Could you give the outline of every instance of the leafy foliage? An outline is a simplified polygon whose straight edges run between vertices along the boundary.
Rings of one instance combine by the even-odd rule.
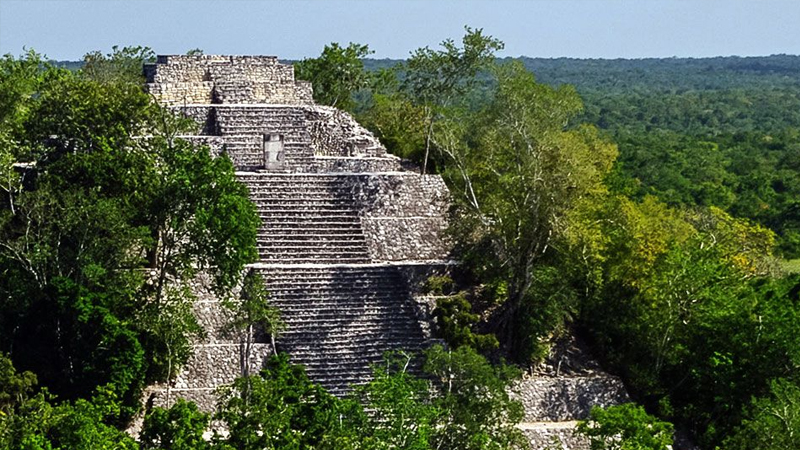
[[[598,136],[596,130],[586,127],[570,130],[565,128],[568,122],[580,109],[580,100],[572,89],[555,90],[535,82],[534,76],[518,65],[497,68],[498,87],[493,100],[471,125],[457,116],[438,127],[435,137],[440,148],[447,154],[449,167],[445,174],[453,191],[457,209],[454,230],[465,256],[485,282],[503,280],[507,285],[501,310],[496,314],[496,328],[509,354],[525,360],[528,356],[520,351],[513,321],[525,300],[534,281],[534,268],[543,261],[552,245],[568,229],[567,214],[581,199],[604,194],[603,180],[616,155],[615,147]]]
[[[347,47],[341,47],[337,42],[325,46],[321,55],[317,58],[308,58],[294,64],[297,79],[310,81],[314,89],[314,100],[318,103],[333,106],[351,112],[355,106],[353,94],[360,89],[366,87],[369,81],[368,74],[364,71],[362,59],[371,53],[367,45],[362,45],[351,42]]]
[[[113,422],[120,414],[120,405],[113,391],[105,387],[99,387],[93,394],[91,400],[79,399],[72,403],[66,402],[56,405],[52,404],[54,399],[45,389],[34,395],[29,395],[32,387],[36,384],[34,376],[29,372],[17,374],[9,359],[0,355],[0,366],[4,370],[0,374],[5,387],[0,395],[3,401],[0,413],[0,448],[32,450],[73,449],[85,450],[98,449],[138,449],[136,443],[127,434],[113,426]],[[13,394],[10,403],[8,394]]]
[[[725,448],[732,450],[757,449],[771,450],[797,448],[800,444],[800,388],[792,382],[786,379],[779,379],[772,382],[770,386],[770,392],[768,396],[754,399],[748,409],[748,415],[739,428],[725,442]]]
[[[588,420],[579,422],[577,432],[591,438],[591,450],[663,450],[670,447],[672,443],[673,426],[669,423],[661,421],[645,412],[644,408],[631,403],[605,408],[593,407]]]
[[[201,332],[192,313],[188,283],[200,269],[209,271],[220,293],[237,283],[244,265],[255,257],[254,241],[258,220],[245,188],[236,181],[232,164],[226,158],[212,158],[207,150],[174,138],[187,124],[154,104],[141,87],[141,63],[152,55],[146,48],[125,48],[106,56],[90,54],[83,69],[75,73],[45,65],[34,52],[19,60],[7,56],[2,62],[2,84],[9,88],[0,130],[5,195],[0,201],[0,293],[0,347],[11,354],[17,367],[35,372],[41,382],[65,400],[86,399],[100,386],[104,386],[121,401],[120,421],[133,414],[138,407],[139,394],[145,382],[170,378],[190,355],[189,340]]]
[[[170,409],[154,408],[145,419],[139,439],[142,450],[160,449],[181,450],[207,450],[213,447],[203,436],[209,424],[210,418],[208,414],[199,411],[195,404],[179,399]]]

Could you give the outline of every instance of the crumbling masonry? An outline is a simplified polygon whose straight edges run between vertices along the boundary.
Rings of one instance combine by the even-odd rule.
[[[262,221],[257,243],[261,260],[250,267],[263,275],[274,305],[280,309],[288,328],[276,342],[277,349],[289,353],[293,362],[304,364],[310,377],[336,395],[346,393],[352,385],[367,381],[371,372],[370,365],[380,361],[384,352],[395,349],[417,350],[430,343],[428,302],[418,295],[421,281],[450,265],[447,242],[443,239],[449,195],[441,177],[403,170],[399,159],[388,154],[379,141],[345,112],[313,103],[311,84],[295,80],[292,66],[279,63],[274,56],[159,56],[156,63],[145,67],[149,91],[157,100],[196,120],[196,134],[183,138],[207,145],[215,155],[227,154],[237,167],[239,180],[247,185]],[[524,429],[535,448],[548,447],[555,438],[568,450],[588,448],[588,442],[573,435],[574,419],[585,418],[592,404],[615,404],[627,398],[620,381],[593,369],[564,377],[557,368],[518,383],[513,393],[527,408]],[[239,340],[225,335],[226,311],[199,278],[195,289],[200,297],[195,312],[209,335],[195,347],[195,354],[167,392],[166,387],[150,389],[148,404],[161,407],[181,397],[195,401],[205,410],[213,410],[215,389],[241,375],[245,362],[254,374],[273,351],[268,336],[259,336],[248,361],[244,361]]]
[[[346,392],[352,384],[365,383],[371,372],[370,365],[380,361],[384,352],[395,349],[418,350],[429,341],[426,303],[415,298],[415,287],[427,274],[449,265],[447,246],[442,238],[449,195],[441,177],[402,170],[399,158],[389,154],[377,139],[345,112],[313,103],[310,83],[295,80],[292,66],[279,63],[274,56],[159,56],[156,63],[145,68],[149,91],[157,101],[181,111],[198,122],[197,134],[183,138],[208,145],[214,154],[227,154],[237,167],[239,180],[247,185],[262,221],[257,243],[261,261],[251,266],[264,277],[273,304],[280,308],[288,329],[276,341],[277,349],[289,353],[293,362],[304,364],[310,377],[336,395]],[[240,341],[220,333],[227,317],[218,300],[200,285],[197,314],[209,337],[196,346],[195,355],[169,391],[171,396],[192,399],[206,409],[213,407],[214,389],[241,374]],[[260,335],[249,359],[254,374],[271,353],[270,338]],[[157,392],[151,402],[157,405],[167,401],[165,392]]]

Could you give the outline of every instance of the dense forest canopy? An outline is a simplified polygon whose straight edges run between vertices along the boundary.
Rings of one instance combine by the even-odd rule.
[[[638,404],[596,411],[580,428],[598,448],[664,448],[676,426],[706,450],[800,448],[800,277],[792,273],[792,259],[800,256],[800,104],[800,57],[610,60],[495,58],[503,42],[467,27],[464,39],[415,50],[406,61],[370,60],[367,44],[331,45],[295,66],[299,78],[315,81],[315,100],[349,110],[395,153],[444,178],[454,196],[450,231],[462,263],[459,274],[427,280],[427,288],[437,299],[434,315],[448,350],[436,346],[422,355],[422,377],[406,372],[411,355],[393,354],[375,372],[375,380],[343,400],[328,395],[283,355],[275,356],[260,374],[245,374],[219,396],[218,410],[208,415],[187,401],[149,411],[138,443],[121,432],[140,407],[138,394],[146,383],[171,379],[188,356],[191,338],[201,333],[190,313],[193,298],[186,282],[202,267],[212,271],[220,296],[242,278],[242,267],[254,257],[256,218],[230,162],[174,137],[188,124],[150,101],[142,89],[141,66],[153,53],[138,47],[91,53],[71,70],[45,63],[36,53],[0,60],[0,271],[0,445],[10,448],[254,449],[258,448],[415,449],[501,449],[526,447],[514,425],[521,417],[520,405],[509,399],[505,389],[518,371],[499,362],[504,358],[523,368],[544,358],[551,340],[568,332],[582,336],[607,369],[621,376]],[[255,320],[281,327],[274,311],[259,308],[267,293],[248,277],[233,325],[251,335]],[[230,433],[202,438],[211,420],[224,423]]]

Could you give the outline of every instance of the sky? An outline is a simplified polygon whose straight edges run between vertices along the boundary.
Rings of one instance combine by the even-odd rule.
[[[435,47],[442,39],[463,37],[464,26],[479,28],[506,43],[500,56],[603,58],[757,56],[783,53],[800,55],[800,1],[796,0],[476,0],[441,1],[431,0],[297,0],[291,1],[249,0],[0,0],[0,54],[21,54],[24,48],[35,50],[57,60],[77,60],[90,50],[110,51],[111,45],[147,45],[160,54],[181,54],[198,47],[208,54],[268,54],[289,60],[315,56],[330,42],[369,44],[375,58],[406,58],[411,50],[425,46]]]

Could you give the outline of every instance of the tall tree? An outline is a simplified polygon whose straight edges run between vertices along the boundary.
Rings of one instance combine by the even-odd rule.
[[[413,103],[421,107],[424,113],[425,143],[425,151],[422,167],[423,174],[427,171],[428,159],[433,143],[434,125],[441,117],[445,109],[462,100],[462,97],[476,85],[478,72],[487,68],[494,62],[494,52],[503,48],[504,44],[495,38],[483,34],[482,29],[472,29],[466,26],[461,48],[451,39],[443,40],[440,51],[425,47],[415,50],[402,69],[402,78],[401,89]]]
[[[356,44],[351,42],[347,47],[341,47],[337,42],[325,46],[321,55],[317,58],[308,58],[294,64],[296,79],[305,80],[312,82],[314,99],[318,103],[333,106],[348,111],[352,111],[355,105],[352,96],[358,90],[367,87],[369,79],[369,75],[365,72],[362,59],[371,53],[367,45]]]
[[[438,146],[448,157],[447,176],[458,208],[455,227],[467,259],[488,279],[504,280],[503,306],[497,314],[495,324],[502,344],[510,351],[519,341],[515,335],[514,319],[532,285],[535,266],[542,262],[555,241],[567,231],[569,213],[581,200],[606,193],[603,178],[610,170],[617,153],[615,145],[603,139],[590,125],[567,129],[568,122],[581,111],[580,99],[572,88],[567,86],[554,89],[536,82],[533,75],[517,63],[496,67],[497,88],[492,102],[472,122],[460,117],[444,121],[436,127],[434,136]]]
[[[243,266],[255,258],[255,237],[258,221],[245,187],[236,181],[233,166],[226,158],[212,158],[207,149],[174,138],[186,122],[155,104],[143,90],[138,72],[146,52],[137,50],[103,58],[78,74],[39,63],[34,53],[19,61],[9,57],[0,62],[0,84],[9,85],[12,101],[0,126],[0,136],[4,142],[2,174],[11,178],[0,204],[0,293],[0,345],[22,369],[36,372],[41,382],[66,399],[88,396],[98,386],[107,384],[123,402],[125,415],[137,408],[139,390],[146,381],[167,379],[189,355],[189,340],[199,329],[192,315],[189,282],[198,270],[208,270],[218,291],[224,291],[238,282]]]

